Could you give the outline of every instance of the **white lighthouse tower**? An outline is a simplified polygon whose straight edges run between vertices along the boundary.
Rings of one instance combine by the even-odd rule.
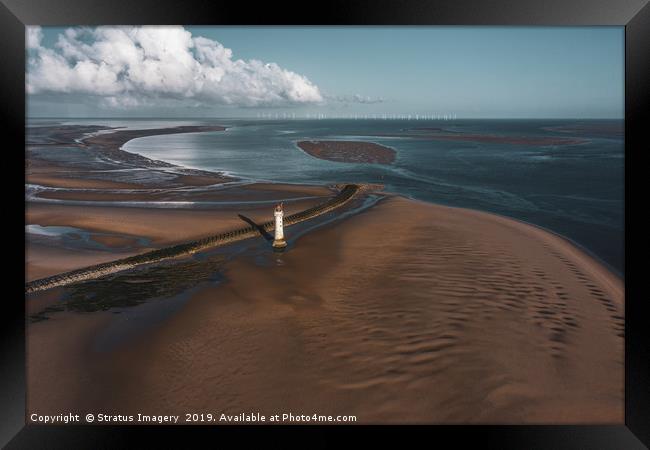
[[[274,212],[275,222],[275,231],[274,236],[273,247],[278,249],[286,247],[288,245],[284,239],[283,228],[283,204],[279,203],[276,207]]]

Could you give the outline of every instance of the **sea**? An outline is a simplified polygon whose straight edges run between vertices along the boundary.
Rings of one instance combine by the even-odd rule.
[[[326,184],[350,182],[378,183],[384,185],[384,191],[427,202],[490,212],[533,224],[563,236],[601,261],[615,273],[624,279],[624,122],[620,120],[385,120],[340,119],[282,120],[232,119],[186,120],[150,119],[51,119],[30,121],[29,126],[51,123],[98,125],[136,129],[191,125],[218,124],[228,127],[227,131],[156,136],[137,138],[124,145],[125,150],[190,168],[223,172],[245,180],[290,183]],[[300,150],[295,143],[301,140],[360,140],[374,142],[396,150],[396,160],[390,165],[333,162],[315,158]],[[536,138],[558,137],[580,140],[569,144],[527,143],[507,138]],[[425,138],[436,133],[461,136],[456,140],[439,140]],[[477,141],[473,136],[504,137],[505,141]]]

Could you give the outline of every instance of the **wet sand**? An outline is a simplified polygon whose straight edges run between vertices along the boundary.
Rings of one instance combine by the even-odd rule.
[[[36,242],[27,235],[26,250],[26,272],[28,281],[140,253],[150,249],[197,239],[246,225],[239,213],[255,221],[267,221],[276,201],[283,201],[288,215],[308,208],[333,195],[334,191],[326,186],[297,185],[261,183],[257,184],[237,183],[234,178],[217,173],[188,169],[121,150],[125,142],[138,137],[181,133],[226,131],[225,127],[213,125],[136,130],[117,130],[96,126],[61,126],[43,127],[30,130],[26,170],[26,183],[41,186],[27,201],[26,223],[44,226],[73,227],[90,232],[112,233],[112,236],[94,235],[92,240],[108,247],[118,247],[117,251],[103,251],[91,248],[63,246],[58,242]],[[134,245],[138,238],[149,239],[151,246]],[[138,202],[143,204],[137,207],[129,203]],[[57,201],[45,204],[42,199]],[[104,134],[87,135],[100,131]]]
[[[127,142],[136,138],[158,135],[206,132],[223,132],[227,128],[219,125],[204,126],[184,126],[154,129],[121,130],[108,127],[94,126],[62,126],[40,127],[28,129],[28,151],[26,159],[26,178],[28,183],[39,184],[52,187],[97,189],[106,188],[115,188],[201,186],[213,185],[235,180],[233,178],[219,173],[183,168],[163,161],[153,160],[140,155],[123,151],[122,146]],[[57,153],[66,148],[68,156],[63,158]]]
[[[247,225],[240,214],[258,223],[266,222],[270,218],[274,205],[270,203],[236,204],[204,209],[182,209],[106,206],[97,205],[85,206],[33,203],[28,205],[26,217],[27,223],[43,226],[59,226],[73,227],[92,232],[113,233],[123,236],[100,236],[92,238],[97,242],[110,244],[144,238],[151,242],[151,246],[134,248],[126,252],[112,252],[62,248],[58,246],[47,247],[33,243],[28,234],[26,249],[26,272],[28,281],[143,252],[150,248],[157,248],[198,239]],[[332,195],[332,191],[324,187],[318,188],[306,186],[302,192],[294,185],[283,191],[281,186],[277,186],[272,190],[256,189],[257,197],[247,191],[239,193],[252,201],[272,194],[274,198],[284,198],[285,213],[289,215],[316,205]]]
[[[28,328],[28,410],[43,413],[65,410],[114,413],[183,414],[188,412],[285,414],[356,414],[360,423],[623,423],[623,282],[566,240],[532,226],[486,213],[444,207],[390,197],[367,211],[305,234],[283,255],[266,257],[270,263],[259,263],[259,255],[242,256],[225,263],[221,285],[198,285],[183,308],[145,333],[109,351],[96,351],[96,344],[120,315],[64,313]],[[57,377],[42,377],[43,373],[56,373]]]
[[[141,253],[145,249],[139,248],[133,248],[128,251],[113,251],[109,252],[90,249],[70,248],[66,248],[59,246],[45,245],[32,242],[27,241],[25,251],[25,262],[26,282],[77,269]]]
[[[219,185],[211,185],[203,189],[199,187],[192,189],[173,187],[169,188],[141,189],[120,189],[108,188],[103,190],[99,188],[93,189],[70,189],[44,190],[36,195],[40,199],[69,200],[101,203],[106,202],[215,202],[229,203],[240,202],[244,205],[250,202],[287,199],[285,200],[294,200],[302,198],[333,195],[334,191],[326,186],[292,185],[279,184],[274,186],[269,184],[248,184],[219,189]],[[170,209],[174,206],[170,204]]]
[[[48,174],[42,175],[32,173],[27,176],[26,181],[27,183],[59,188],[86,189],[129,189],[140,188],[143,186],[133,183],[118,182],[107,180],[95,180],[72,178],[57,176],[52,176],[50,171]]]

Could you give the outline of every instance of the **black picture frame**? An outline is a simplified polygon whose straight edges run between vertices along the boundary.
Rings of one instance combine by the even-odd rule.
[[[41,426],[25,424],[25,364],[24,265],[17,264],[25,250],[16,245],[15,254],[4,255],[17,274],[5,277],[4,310],[2,316],[0,407],[0,443],[8,448],[133,447],[133,439],[162,439],[166,447],[187,446],[186,435],[188,430],[217,445],[228,441],[241,445],[253,436],[264,441],[264,445],[320,447],[334,440],[349,440],[364,430],[364,441],[371,439],[384,444],[401,445],[407,442],[473,444],[504,449],[591,448],[632,449],[650,446],[650,353],[646,334],[647,309],[643,286],[643,266],[633,261],[644,261],[640,242],[645,222],[638,214],[632,219],[631,196],[636,190],[632,183],[640,184],[641,158],[646,146],[644,136],[648,107],[650,76],[650,8],[647,0],[495,0],[479,2],[466,0],[444,1],[408,0],[339,0],[323,2],[238,2],[145,0],[0,0],[0,22],[2,54],[0,76],[2,122],[5,135],[3,156],[12,162],[4,169],[17,177],[6,188],[16,209],[6,232],[19,237],[24,229],[24,191],[17,190],[22,174],[19,148],[24,147],[25,121],[25,25],[126,25],[133,24],[234,25],[486,25],[547,26],[614,25],[625,26],[626,59],[625,64],[625,243],[626,328],[625,351],[625,424],[618,426],[421,426],[406,427],[328,426],[183,427],[113,426]]]

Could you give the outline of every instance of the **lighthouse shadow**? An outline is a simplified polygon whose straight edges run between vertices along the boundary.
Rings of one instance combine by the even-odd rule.
[[[251,219],[241,214],[238,214],[238,217],[250,225],[257,229],[260,234],[268,241],[273,241],[274,238],[273,235],[268,232],[260,225],[256,223]]]

